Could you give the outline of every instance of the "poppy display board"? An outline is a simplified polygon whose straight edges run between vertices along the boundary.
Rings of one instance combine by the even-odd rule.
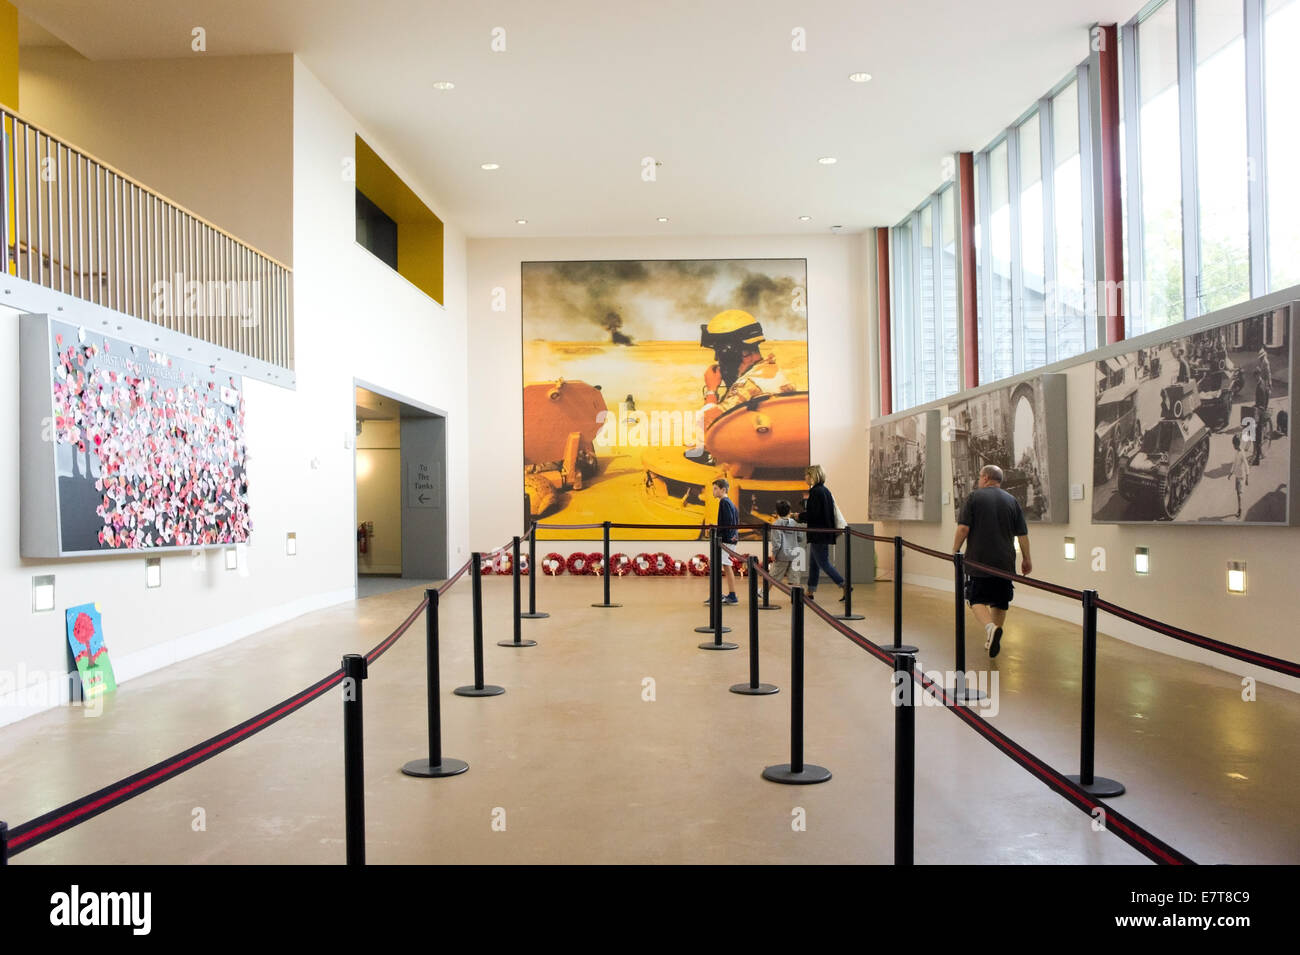
[[[710,492],[714,478],[726,477],[743,523],[771,521],[782,499],[796,512],[808,488],[802,475],[809,462],[807,262],[803,259],[522,262],[524,489],[532,516],[546,523],[700,524],[712,521],[719,505]],[[694,539],[700,532],[651,528],[613,532],[620,539]],[[538,532],[542,538],[598,539],[601,530]]]
[[[248,542],[250,534],[242,376],[123,341],[78,325],[31,314],[20,321],[21,393],[22,556],[37,558],[220,547]]]

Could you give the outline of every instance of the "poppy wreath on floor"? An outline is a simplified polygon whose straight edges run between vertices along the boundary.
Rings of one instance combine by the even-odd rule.
[[[686,563],[681,560],[674,560],[673,572],[674,576],[684,576],[687,572]]]
[[[520,572],[521,576],[529,576],[531,568],[528,554],[524,553],[520,555]]]
[[[480,559],[480,576],[490,575],[494,573],[495,559],[493,555],[483,555]]]
[[[566,564],[568,572],[573,575],[585,575],[589,573],[589,554],[578,552],[570,555]]]
[[[737,576],[744,577],[747,571],[747,561],[732,555],[730,558],[732,567]]]
[[[652,573],[656,576],[667,576],[672,565],[670,557],[662,552],[651,555],[652,563]]]
[[[542,569],[543,573],[549,576],[559,576],[565,572],[566,564],[564,556],[556,552],[552,552],[547,554],[542,563]]]
[[[691,576],[700,577],[709,575],[709,559],[707,555],[703,554],[697,554],[690,558],[688,562],[688,569]]]
[[[684,567],[681,562],[676,560],[669,554],[662,552],[657,555],[656,567],[660,568],[657,573],[662,576],[677,576],[681,573],[684,573]],[[682,570],[678,570],[679,566],[682,566]]]
[[[632,562],[632,568],[634,573],[638,576],[650,576],[654,574],[654,566],[655,564],[653,555],[644,552],[636,555]]]
[[[506,551],[498,555],[495,561],[493,572],[499,575],[509,576],[513,576],[513,556],[511,552]]]
[[[604,561],[602,552],[592,552],[587,555],[588,561],[588,574],[595,576],[602,576],[604,572]]]
[[[610,564],[611,569],[614,575],[621,577],[631,573],[633,564],[632,560],[627,554],[619,552],[611,555]]]

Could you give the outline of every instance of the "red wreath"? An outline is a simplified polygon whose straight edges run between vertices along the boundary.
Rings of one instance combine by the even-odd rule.
[[[525,553],[520,555],[520,572],[521,576],[528,576],[531,568],[528,555]]]
[[[566,567],[566,562],[564,556],[557,552],[552,552],[547,554],[543,561],[542,567],[543,573],[549,576],[558,576],[564,574]]]
[[[730,556],[732,567],[737,576],[744,577],[746,573],[748,564],[747,560],[734,556]]]
[[[513,557],[511,552],[505,551],[496,557],[493,569],[493,573],[505,576],[513,576]]]
[[[570,554],[566,565],[569,573],[577,576],[586,575],[589,571],[589,558],[587,554],[580,552]]]
[[[588,565],[588,575],[602,576],[604,572],[603,552],[592,552],[587,555]]]
[[[614,575],[621,577],[626,575],[632,571],[632,560],[627,554],[620,552],[611,555],[610,562],[610,567]]]
[[[674,575],[678,577],[687,575],[687,570],[686,563],[681,560],[675,560],[674,565]]]
[[[652,555],[643,552],[637,555],[632,563],[633,571],[637,576],[649,576],[654,574],[654,560]]]
[[[480,575],[484,576],[494,574],[494,558],[490,555],[483,555],[480,561]]]
[[[697,577],[708,576],[710,568],[708,555],[702,554],[697,554],[689,559],[688,564],[688,569],[691,575]]]

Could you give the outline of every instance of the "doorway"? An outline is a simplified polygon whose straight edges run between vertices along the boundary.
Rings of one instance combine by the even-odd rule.
[[[447,565],[446,472],[446,421],[444,413],[366,383],[354,381],[355,439],[355,504],[357,593],[360,598],[403,588],[445,578]]]

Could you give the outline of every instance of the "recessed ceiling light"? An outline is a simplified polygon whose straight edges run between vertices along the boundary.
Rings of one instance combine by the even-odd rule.
[[[852,81],[858,83],[864,83],[870,81],[872,78],[871,74],[864,72],[854,72],[847,77]]]
[[[455,88],[455,84],[450,81],[437,81],[432,84],[434,89],[442,91],[450,90]]]
[[[818,159],[819,164],[828,165],[835,164],[838,160],[834,157],[822,157]]]
[[[516,224],[521,225],[527,224],[527,220],[522,218],[515,220]]]
[[[671,220],[667,217],[662,216],[657,218],[657,222],[662,223],[666,223]]]
[[[499,164],[494,162],[486,162],[481,164],[481,169],[490,171],[500,168]]]
[[[798,217],[800,221],[811,221],[812,217],[807,215],[802,215]]]

